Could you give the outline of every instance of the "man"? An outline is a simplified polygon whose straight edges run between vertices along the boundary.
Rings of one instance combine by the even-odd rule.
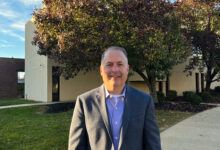
[[[69,137],[69,150],[161,150],[160,137],[154,113],[154,107],[152,99],[148,94],[139,91],[125,84],[129,72],[129,68],[126,51],[120,47],[112,46],[103,53],[101,61],[100,71],[104,84],[97,88],[78,96],[73,114]]]

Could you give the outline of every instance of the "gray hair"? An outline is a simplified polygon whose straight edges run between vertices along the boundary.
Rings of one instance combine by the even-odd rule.
[[[107,53],[108,52],[112,50],[121,51],[124,55],[127,61],[128,64],[128,59],[126,50],[124,48],[117,46],[112,46],[108,48],[103,52],[103,53],[101,57],[101,64],[103,64],[104,58]]]

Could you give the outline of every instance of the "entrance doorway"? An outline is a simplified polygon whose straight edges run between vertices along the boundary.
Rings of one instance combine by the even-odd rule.
[[[17,71],[17,97],[20,98],[24,98],[24,86],[25,82],[24,84],[25,72],[23,71]]]
[[[52,101],[59,101],[60,99],[60,78],[59,71],[59,67],[52,67]]]

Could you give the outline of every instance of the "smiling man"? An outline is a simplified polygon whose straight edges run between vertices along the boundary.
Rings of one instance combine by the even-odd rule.
[[[127,54],[124,48],[113,46],[105,50],[102,56],[101,61],[100,71],[104,84],[97,88],[87,92],[77,97],[77,99],[70,128],[69,141],[68,149],[71,150],[161,150],[160,137],[158,127],[156,121],[153,102],[151,96],[126,85],[127,75],[128,77],[129,67],[127,58]]]
[[[121,94],[122,90],[124,89],[125,83],[127,79],[129,68],[129,67],[126,56],[127,55],[125,51],[126,50],[120,49],[122,50],[117,49],[117,47],[111,47],[105,51],[102,56],[101,64],[100,69],[100,73],[102,77],[104,84],[109,93],[112,94],[116,95]]]

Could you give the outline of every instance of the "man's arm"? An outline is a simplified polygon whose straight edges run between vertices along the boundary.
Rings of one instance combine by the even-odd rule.
[[[144,131],[143,143],[144,145],[144,150],[161,150],[160,134],[155,115],[154,107],[154,103],[152,99],[151,97],[149,102],[148,107],[146,110],[145,118]]]
[[[83,109],[82,102],[81,103],[79,96],[76,101],[76,102],[74,110],[71,124],[69,133],[69,137],[68,150],[86,150],[87,144],[87,132],[85,126],[85,121]]]

